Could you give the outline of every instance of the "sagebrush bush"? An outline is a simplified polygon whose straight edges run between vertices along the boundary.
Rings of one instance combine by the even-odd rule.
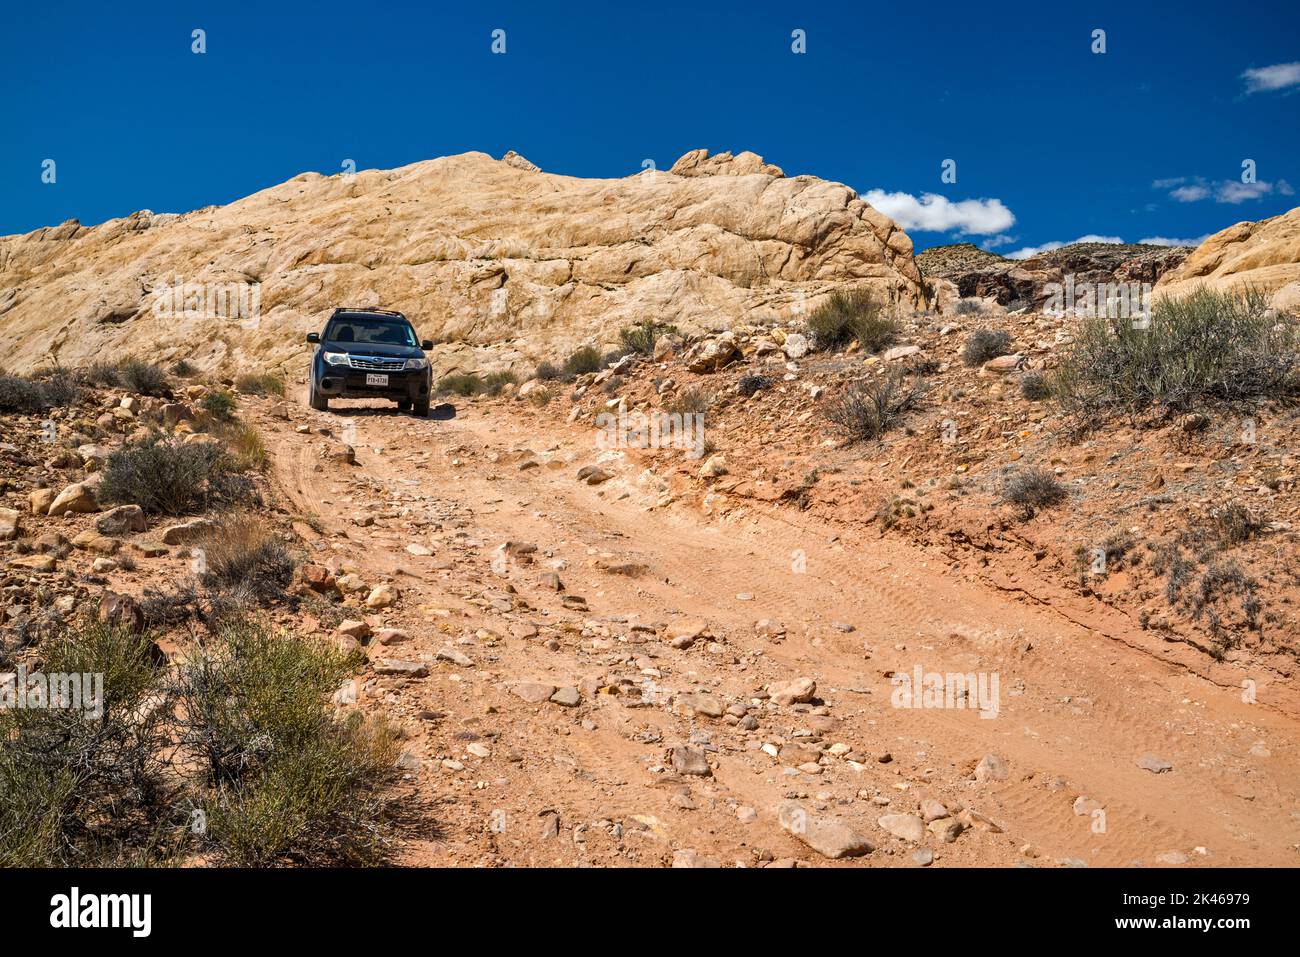
[[[235,381],[235,388],[239,393],[263,396],[268,395],[283,396],[285,392],[285,386],[283,377],[276,373],[246,373],[237,377]]]
[[[742,396],[751,397],[759,391],[772,387],[773,380],[767,375],[744,375],[737,383],[737,390]]]
[[[893,342],[898,332],[897,322],[884,314],[882,305],[867,289],[854,289],[846,292],[838,291],[812,313],[806,323],[806,333],[818,349],[837,349],[857,339],[863,349],[869,352],[876,352]]]
[[[562,374],[562,370],[553,363],[549,361],[543,361],[536,367],[535,374],[536,378],[543,381],[552,381],[560,378]]]
[[[150,636],[81,619],[42,648],[46,673],[103,674],[98,716],[70,708],[0,708],[0,866],[130,866],[184,863],[187,852],[202,851],[215,863],[236,865],[381,863],[387,846],[387,789],[394,780],[399,734],[385,723],[354,715],[336,720],[330,698],[359,660],[318,641],[272,631],[247,617],[227,621],[214,634],[186,649],[177,668],[164,665]]]
[[[143,440],[125,445],[113,451],[106,461],[99,493],[103,502],[139,505],[146,513],[179,515],[233,493],[234,486],[225,480],[234,469],[230,458],[224,449],[214,442],[184,443],[155,434]]]
[[[597,348],[586,346],[573,351],[563,364],[563,372],[568,375],[575,376],[600,371],[602,364],[602,358]]]
[[[331,696],[355,668],[358,658],[308,638],[272,633],[262,625],[246,620],[229,624],[179,671],[179,694],[182,746],[200,767],[209,786],[203,798],[208,840],[225,861],[242,866],[262,866],[287,857],[304,862],[374,863],[383,851],[384,790],[393,780],[398,747],[396,733],[388,726],[353,715],[341,723],[332,717]]]
[[[1038,509],[1051,506],[1059,503],[1068,497],[1068,490],[1051,471],[1035,467],[1024,467],[1010,474],[1005,480],[1002,493],[1004,500],[1020,506],[1026,516],[1032,516]]]
[[[172,397],[167,371],[156,364],[129,358],[118,366],[118,376],[122,387],[137,394],[160,397]]]
[[[1102,316],[1083,319],[1074,334],[1054,384],[1054,391],[1078,428],[1091,428],[1118,411],[1134,416],[1151,407],[1160,412],[1184,412],[1209,403],[1255,400],[1300,395],[1300,325],[1293,316],[1273,314],[1260,291],[1222,291],[1201,287],[1184,297],[1157,299],[1148,322]]]
[[[0,374],[0,412],[13,412],[32,413],[43,412],[52,408],[73,406],[81,399],[81,391],[72,376],[64,370],[57,369],[37,376],[15,376]]]
[[[900,422],[905,414],[918,406],[923,394],[923,389],[918,380],[906,381],[903,371],[893,370],[881,378],[850,383],[841,394],[828,402],[825,407],[825,414],[829,421],[852,440],[875,440]]]
[[[45,674],[103,675],[98,713],[82,708],[0,708],[0,867],[127,865],[149,863],[170,853],[163,845],[173,841],[183,821],[173,803],[177,787],[165,770],[163,756],[171,741],[167,729],[172,702],[162,682],[163,673],[152,654],[152,639],[90,620],[57,636],[43,647]]]
[[[1010,353],[1013,341],[1011,336],[1007,331],[990,329],[978,329],[970,335],[963,347],[962,356],[964,363],[968,366],[978,366],[992,359]]]
[[[1019,379],[1020,392],[1024,398],[1033,401],[1040,401],[1048,398],[1051,394],[1050,380],[1041,372],[1035,371],[1030,371],[1022,374]]]
[[[652,355],[657,341],[665,335],[674,335],[680,333],[676,326],[654,320],[644,320],[619,330],[620,341],[625,351],[645,355]]]
[[[954,309],[955,314],[964,316],[969,315],[978,315],[984,312],[984,303],[978,299],[967,299],[965,298],[958,301]]]
[[[171,373],[179,377],[189,377],[195,375],[198,370],[194,365],[184,358],[175,361],[170,368]]]

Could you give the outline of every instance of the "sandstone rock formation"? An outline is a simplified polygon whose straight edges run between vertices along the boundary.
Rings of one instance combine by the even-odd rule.
[[[1022,260],[1007,259],[967,243],[928,248],[916,257],[917,264],[926,279],[945,279],[955,283],[960,296],[993,298],[1003,305],[1041,305],[1048,294],[1045,288],[1049,283],[1062,283],[1067,275],[1073,275],[1077,283],[1156,283],[1162,276],[1178,267],[1191,252],[1190,247],[1167,247],[1137,244],[1075,243]]]
[[[1300,308],[1300,206],[1284,214],[1256,222],[1242,222],[1224,229],[1205,240],[1176,270],[1164,276],[1156,288],[1157,295],[1181,295],[1202,284],[1217,288],[1253,286],[1271,295],[1275,306],[1287,309]]]
[[[380,306],[406,311],[421,335],[443,343],[433,357],[439,371],[528,363],[584,345],[615,343],[620,327],[646,318],[670,322],[689,332],[793,316],[836,288],[865,285],[886,301],[913,307],[923,298],[909,236],[845,186],[808,176],[790,177],[751,153],[715,155],[697,149],[668,171],[649,170],[621,179],[583,179],[547,173],[512,151],[501,161],[473,152],[391,169],[325,176],[310,172],[223,207],[210,207],[179,215],[143,211],[90,228],[72,222],[0,239],[0,355],[9,371],[26,371],[55,359],[68,366],[130,354],[164,362],[184,357],[207,371],[274,368],[300,374],[310,349],[303,340],[338,306]]]

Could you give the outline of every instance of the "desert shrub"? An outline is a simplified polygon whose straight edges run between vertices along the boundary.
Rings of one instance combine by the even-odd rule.
[[[208,786],[202,802],[207,821],[206,838],[223,861],[242,866],[262,866],[280,860],[339,863],[373,863],[382,855],[386,787],[393,781],[398,745],[394,730],[355,714],[340,723],[332,715],[331,696],[356,665],[354,657],[312,639],[274,634],[260,624],[246,620],[228,624],[179,670],[181,744],[201,769]]]
[[[170,368],[170,372],[176,376],[186,378],[195,375],[198,371],[197,367],[184,358],[175,361]]]
[[[549,388],[535,388],[528,395],[528,400],[534,407],[541,408],[547,406],[553,399],[555,394],[553,390]]]
[[[475,373],[451,373],[441,378],[436,387],[439,394],[453,394],[468,397],[480,394],[483,390],[483,380]]]
[[[984,313],[984,305],[979,299],[960,299],[954,309],[955,314],[964,316],[971,315],[978,315]]]
[[[599,371],[602,364],[601,356],[598,350],[590,346],[586,346],[575,350],[565,361],[563,365],[563,372],[568,375],[575,376]]]
[[[200,407],[214,419],[220,422],[226,422],[233,418],[237,405],[235,398],[231,393],[225,390],[212,390],[205,395],[200,403]]]
[[[711,398],[706,392],[697,388],[688,388],[675,395],[663,404],[665,411],[675,414],[690,414],[706,412],[710,404]]]
[[[491,372],[482,379],[482,390],[484,394],[491,396],[499,395],[506,384],[518,384],[518,377],[514,372],[507,370]]]
[[[183,443],[155,434],[143,440],[125,445],[111,452],[105,464],[99,494],[104,502],[138,504],[146,513],[178,515],[233,493],[233,488],[225,481],[233,466],[225,450],[214,442]]]
[[[818,349],[836,349],[856,339],[867,352],[877,352],[897,337],[897,323],[883,313],[883,307],[867,289],[854,289],[847,292],[836,292],[812,313],[806,323],[806,332]]]
[[[171,397],[168,375],[165,370],[156,364],[128,358],[117,366],[117,378],[122,388],[141,395]]]
[[[269,465],[270,457],[262,437],[257,428],[245,422],[235,421],[221,431],[221,436],[230,450],[234,466],[241,471],[253,470],[262,471]]]
[[[917,513],[917,502],[900,496],[891,496],[878,507],[874,518],[880,523],[882,530],[889,530],[905,518],[913,518]]]
[[[355,715],[339,722],[333,715],[330,697],[358,660],[316,640],[274,633],[247,618],[227,621],[202,644],[194,643],[175,670],[162,665],[151,636],[81,620],[43,647],[45,673],[103,674],[99,713],[73,708],[0,708],[0,866],[80,866],[166,864],[199,842],[218,863],[249,865],[294,861],[304,863],[378,863],[386,847],[386,790],[394,779],[398,737],[390,726]],[[202,810],[208,826],[196,835],[191,829],[195,810]]]
[[[235,381],[235,388],[239,393],[263,396],[268,395],[282,396],[286,393],[283,377],[275,373],[247,373],[237,377]]]
[[[909,384],[901,371],[895,370],[880,379],[862,380],[849,384],[841,394],[826,404],[825,415],[832,424],[853,440],[876,440],[900,421],[905,414],[918,406],[923,393],[922,388],[915,379]]]
[[[152,863],[170,856],[165,845],[174,839],[181,823],[173,806],[174,785],[162,762],[172,705],[148,637],[91,621],[69,628],[44,647],[44,674],[103,675],[98,708],[0,708],[0,866],[89,866]]]
[[[1156,302],[1148,322],[1098,316],[1082,320],[1066,353],[1054,388],[1066,412],[1083,428],[1090,427],[1118,410],[1132,415],[1151,406],[1182,413],[1202,404],[1274,398],[1300,393],[1300,327],[1294,317],[1273,315],[1263,294],[1257,291],[1220,291],[1202,287],[1181,298],[1162,298]]]
[[[1013,340],[1009,333],[1001,330],[987,329],[978,329],[970,335],[963,346],[962,359],[967,366],[977,366],[1010,352]]]
[[[1049,380],[1042,372],[1030,371],[1022,374],[1019,379],[1019,385],[1022,396],[1031,401],[1041,401],[1046,399],[1052,394]]]
[[[71,375],[59,368],[38,376],[26,377],[0,374],[0,412],[16,412],[31,413],[42,412],[57,407],[68,407],[80,401],[81,391]]]
[[[123,386],[119,365],[115,363],[99,360],[77,373],[79,380],[87,386],[106,388],[115,388]]]
[[[206,589],[226,595],[234,605],[258,606],[276,602],[284,598],[286,589],[292,579],[295,563],[282,543],[269,531],[261,518],[247,514],[233,514],[223,518],[215,529],[203,536],[196,546],[202,550],[202,563],[199,578]]]
[[[551,381],[559,379],[562,374],[562,370],[553,363],[549,361],[543,361],[536,367],[535,374],[536,378],[543,381]]]
[[[1049,507],[1059,503],[1068,497],[1068,490],[1051,471],[1035,467],[1026,467],[1017,470],[1006,478],[1003,485],[1002,496],[1004,500],[1020,506],[1026,516],[1031,516],[1040,508]]]
[[[619,335],[621,344],[626,352],[632,352],[643,355],[652,355],[657,341],[661,336],[678,334],[679,330],[674,325],[651,320],[645,320],[621,329]]]
[[[1247,508],[1239,503],[1235,502],[1213,509],[1210,514],[1210,523],[1214,536],[1221,544],[1230,546],[1243,543],[1250,540],[1262,530],[1265,524]]]
[[[771,378],[766,375],[744,375],[739,381],[737,385],[737,391],[742,395],[749,397],[761,390],[770,388],[773,382]]]

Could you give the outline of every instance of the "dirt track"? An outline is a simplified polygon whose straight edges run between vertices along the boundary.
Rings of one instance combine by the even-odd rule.
[[[1300,842],[1298,722],[1232,689],[1213,685],[1122,640],[1100,637],[1051,609],[975,582],[940,555],[857,530],[831,528],[789,507],[675,496],[631,456],[600,457],[613,479],[593,487],[574,478],[580,467],[598,461],[590,430],[558,427],[513,403],[461,403],[455,419],[422,421],[352,402],[329,414],[295,408],[293,421],[340,433],[353,414],[357,465],[343,468],[321,457],[330,440],[265,416],[260,423],[291,507],[321,519],[317,561],[335,557],[371,583],[389,577],[404,592],[401,605],[371,622],[406,629],[412,640],[370,654],[428,663],[427,678],[366,677],[359,704],[392,714],[408,727],[409,786],[439,826],[408,835],[400,861],[413,864],[665,864],[687,849],[725,865],[782,859],[831,864],[780,829],[775,808],[793,798],[815,815],[842,820],[872,840],[875,851],[840,866],[911,866],[915,846],[884,832],[876,821],[884,813],[914,813],[924,797],[976,812],[954,844],[927,839],[937,865],[1084,864],[1295,865]],[[996,673],[1001,690],[997,718],[965,709],[892,707],[891,672],[910,673]],[[750,700],[769,683],[802,676],[815,678],[821,704],[775,707],[759,700],[753,731],[685,709],[675,694],[704,691],[726,705]],[[520,680],[580,688],[578,707],[527,703],[510,690]],[[716,637],[676,650],[663,639],[661,626],[683,619],[703,619]],[[666,753],[689,742],[708,752],[712,776],[678,775]],[[826,749],[815,768],[796,769],[760,748],[812,742]],[[975,782],[972,769],[987,753],[1006,758],[1007,780]],[[505,540],[537,544],[533,560],[503,560],[494,550]],[[780,641],[756,635],[758,619],[779,619],[787,631]],[[566,589],[559,594],[538,584],[540,573],[557,569]],[[1071,809],[1080,794],[1104,807],[1102,817]],[[1161,774],[1137,766],[1146,755],[1173,766]],[[589,611],[563,607],[565,595],[585,597]],[[447,646],[473,663],[434,659]],[[429,558],[406,552],[411,542],[431,549]]]

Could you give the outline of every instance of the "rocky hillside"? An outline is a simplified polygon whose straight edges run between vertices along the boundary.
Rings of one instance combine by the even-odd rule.
[[[583,344],[615,341],[620,326],[651,318],[691,331],[790,315],[812,306],[834,286],[865,285],[887,301],[917,306],[922,294],[909,236],[844,185],[785,173],[752,153],[710,155],[699,149],[685,155],[670,171],[648,171],[621,179],[584,179],[546,173],[513,152],[501,160],[473,152],[396,168],[330,176],[307,173],[228,205],[177,215],[140,212],[90,228],[73,221],[0,240],[0,354],[10,371],[27,371],[54,360],[72,367],[109,353],[165,361],[183,357],[210,371],[293,366],[307,354],[304,339],[337,305],[388,306],[410,314],[421,334],[444,344],[437,357],[442,370],[531,360]]]
[[[1285,214],[1256,222],[1242,222],[1216,233],[1199,246],[1178,268],[1163,277],[1158,292],[1178,294],[1202,283],[1217,287],[1250,285],[1272,294],[1275,306],[1292,309],[1300,305],[1300,206]]]
[[[1156,283],[1162,276],[1179,266],[1192,251],[1190,247],[1167,247],[1137,244],[1075,243],[1022,260],[1010,260],[966,243],[929,248],[915,258],[925,277],[945,279],[954,283],[960,296],[993,298],[1002,305],[1029,304],[1042,301],[1047,295],[1044,287],[1049,283],[1061,283],[1066,275],[1074,275],[1077,282],[1103,283],[1120,282]]]

